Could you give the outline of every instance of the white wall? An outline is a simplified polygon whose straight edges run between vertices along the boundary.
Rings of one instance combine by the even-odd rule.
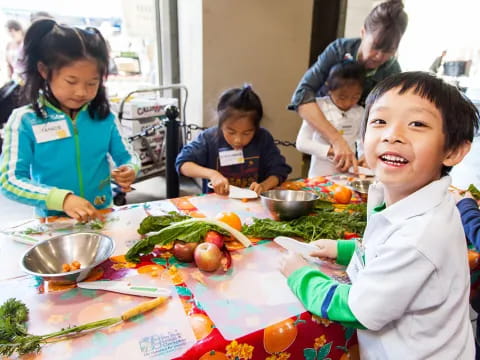
[[[313,0],[248,0],[236,1],[214,0],[179,0],[180,51],[182,82],[186,84],[190,92],[187,118],[187,122],[198,122],[208,126],[215,124],[214,111],[220,93],[228,88],[240,86],[244,83],[250,83],[262,99],[265,114],[262,125],[270,130],[276,139],[294,141],[301,122],[297,114],[286,110],[292,94],[301,77],[308,68]],[[301,173],[301,154],[293,148],[280,146],[280,150],[294,170],[290,177],[299,177]]]

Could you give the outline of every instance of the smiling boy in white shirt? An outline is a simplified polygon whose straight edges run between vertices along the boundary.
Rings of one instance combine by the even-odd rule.
[[[320,316],[359,328],[358,337],[362,359],[474,359],[474,341],[469,316],[469,274],[466,243],[460,217],[448,188],[451,182],[448,173],[452,166],[460,162],[469,150],[479,119],[477,109],[457,89],[426,73],[410,72],[391,76],[379,84],[367,98],[365,119],[362,126],[366,161],[375,173],[378,184],[371,186],[368,200],[369,218],[361,247],[350,241],[319,240],[314,243],[320,248],[314,255],[336,258],[338,263],[349,264],[348,270],[353,285],[339,284],[294,254],[285,255],[280,269],[288,279],[289,286],[308,310]]]

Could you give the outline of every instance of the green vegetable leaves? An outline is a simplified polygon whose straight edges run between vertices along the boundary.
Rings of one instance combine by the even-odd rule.
[[[470,192],[475,199],[476,200],[480,200],[480,191],[472,184],[471,183],[467,190],[468,191]]]
[[[138,230],[138,233],[143,235],[152,232],[160,231],[162,229],[174,223],[185,220],[190,219],[191,217],[184,215],[179,214],[175,212],[169,212],[168,215],[162,216],[148,216],[142,221]]]
[[[128,261],[138,263],[142,254],[148,254],[153,251],[155,245],[165,245],[173,242],[178,239],[187,242],[201,242],[208,231],[212,230],[224,235],[229,235],[229,232],[219,226],[209,223],[208,220],[194,219],[186,216],[187,220],[171,223],[176,218],[169,215],[161,217],[154,217],[156,219],[148,219],[152,217],[148,217],[142,221],[141,228],[137,231],[140,233],[156,226],[163,226],[163,228],[155,234],[139,241],[130,249],[125,256]],[[142,224],[147,224],[142,227]],[[170,225],[166,225],[168,222]]]
[[[339,212],[334,211],[334,206],[329,207],[322,204],[322,206],[316,209],[316,215],[310,216],[305,216],[289,221],[277,221],[269,219],[255,219],[252,225],[243,227],[242,232],[248,236],[264,238],[273,238],[277,236],[292,236],[302,238],[308,242],[321,238],[334,239],[344,238],[344,232],[350,232],[362,235],[366,225],[366,207],[363,205],[350,205],[346,207],[345,211]]]

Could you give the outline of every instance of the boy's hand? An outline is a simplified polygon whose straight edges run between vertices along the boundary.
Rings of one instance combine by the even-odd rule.
[[[136,175],[134,170],[129,166],[125,165],[123,165],[113,170],[112,169],[111,175],[114,180],[121,188],[122,192],[127,192],[131,191],[130,185],[132,184],[135,179]]]
[[[335,240],[325,239],[321,239],[312,242],[309,244],[315,245],[319,249],[313,252],[312,252],[311,256],[322,258],[325,258],[336,259],[338,255],[337,247],[337,243]]]
[[[258,182],[254,182],[250,185],[249,189],[255,191],[259,196],[263,191],[264,193],[265,189],[262,184],[256,183]]]
[[[308,266],[309,264],[302,256],[294,252],[290,251],[282,257],[279,262],[280,266],[280,270],[284,276],[288,278],[293,272],[305,266]]]
[[[89,201],[83,198],[70,193],[65,197],[63,205],[63,211],[69,216],[75,219],[80,222],[87,222],[93,219],[97,218],[103,221],[104,217]]]
[[[210,181],[212,185],[213,189],[216,194],[223,195],[227,195],[229,192],[229,183],[228,181],[223,175],[216,171],[214,171],[212,176],[210,177]]]

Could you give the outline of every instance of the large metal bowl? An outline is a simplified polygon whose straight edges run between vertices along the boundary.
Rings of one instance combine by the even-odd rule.
[[[283,190],[270,190],[260,194],[261,200],[264,206],[267,207],[275,219],[284,220],[290,220],[304,215],[308,215],[313,209],[318,196],[310,192],[305,191]]]
[[[79,282],[83,280],[88,276],[92,269],[107,259],[112,255],[114,248],[114,243],[111,238],[102,234],[90,232],[81,232],[57,236],[43,241],[35,245],[26,252],[22,257],[20,265],[25,272],[32,275],[40,277],[46,281],[53,281],[65,284]],[[81,269],[68,272],[62,272],[62,264],[70,264],[76,260],[81,264]]]
[[[364,179],[360,180],[355,180],[350,182],[349,185],[352,189],[358,193],[363,201],[367,201],[368,193],[369,186],[373,183],[374,179]]]

